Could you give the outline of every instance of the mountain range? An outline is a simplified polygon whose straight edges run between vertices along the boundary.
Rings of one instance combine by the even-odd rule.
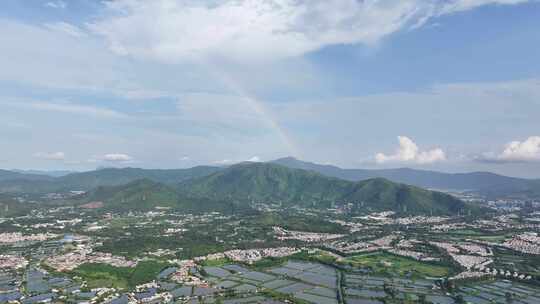
[[[166,184],[146,179],[136,180],[124,185],[100,186],[77,198],[75,203],[85,207],[92,202],[100,202],[100,209],[119,211],[142,210],[149,210],[159,207],[163,207],[186,211],[219,211],[248,210],[255,203],[268,203],[279,204],[283,207],[298,207],[327,208],[347,205],[351,209],[365,211],[377,211],[392,210],[404,214],[432,214],[443,215],[478,212],[480,208],[466,203],[447,194],[426,190],[416,187],[392,182],[382,178],[369,179],[359,182],[354,182],[322,175],[317,172],[291,168],[271,163],[243,163],[228,167],[205,176],[187,179],[175,184]]]
[[[351,203],[352,207],[374,211],[393,210],[399,213],[424,214],[455,214],[461,211],[473,211],[475,208],[449,195],[403,184],[395,183],[382,178],[377,178],[356,182],[325,176],[316,172],[299,169],[294,169],[271,163],[246,163],[233,166],[205,177],[187,180],[179,184],[178,191],[190,197],[214,199],[226,199],[240,202],[279,202],[284,206],[317,207],[330,207],[335,204],[340,205]]]
[[[146,180],[166,185],[174,189],[193,196],[204,193],[212,196],[209,189],[213,190],[214,196],[226,194],[244,198],[265,199],[267,191],[273,193],[272,199],[319,199],[327,197],[333,199],[348,199],[337,194],[317,192],[320,187],[316,182],[322,182],[319,175],[333,178],[334,185],[327,189],[348,189],[340,186],[346,181],[353,182],[382,178],[393,182],[431,189],[467,191],[492,198],[510,197],[514,198],[535,199],[540,198],[540,180],[535,180],[509,177],[486,172],[479,172],[454,174],[405,168],[376,170],[358,169],[345,169],[329,165],[323,165],[302,161],[288,156],[265,164],[280,165],[265,173],[276,173],[285,168],[309,171],[300,178],[294,178],[298,171],[292,170],[277,180],[267,179],[258,180],[260,172],[255,170],[250,172],[239,170],[244,164],[227,167],[199,166],[186,169],[169,169],[107,168],[85,172],[72,173],[56,177],[44,174],[32,174],[28,172],[0,170],[0,193],[26,193],[41,194],[53,192],[64,192],[73,190],[90,191],[99,187],[120,186],[140,180]],[[223,188],[228,184],[222,183],[223,179],[236,184],[234,192]],[[296,186],[295,182],[304,183],[301,188]],[[199,179],[209,177],[204,182]],[[248,186],[254,188],[248,192]],[[311,184],[311,189],[305,191]]]
[[[74,190],[81,191],[88,191],[101,186],[117,186],[126,184],[137,180],[146,179],[165,184],[173,184],[178,183],[184,180],[208,175],[223,169],[218,167],[202,166],[198,166],[187,169],[170,169],[166,170],[156,169],[124,168],[106,168],[87,172],[73,173],[58,177],[54,177],[43,175],[26,174],[12,171],[0,170],[0,193],[36,193],[61,192]]]
[[[112,168],[80,173],[74,173],[59,177],[27,174],[18,172],[2,171],[0,182],[0,193],[43,193],[82,190],[87,192],[83,195],[77,197],[70,202],[82,206],[95,206],[109,210],[123,211],[136,210],[149,210],[158,206],[184,210],[204,211],[248,209],[253,203],[280,203],[284,207],[305,207],[326,208],[348,204],[352,208],[373,211],[393,210],[400,213],[415,214],[454,214],[462,212],[475,212],[479,209],[444,193],[425,190],[418,187],[395,182],[379,177],[356,181],[324,175],[316,171],[294,168],[280,164],[284,159],[275,162],[263,163],[248,162],[226,167],[216,167],[200,166],[187,169],[165,170],[153,170],[133,168],[116,169]],[[87,204],[92,202],[101,202],[97,205]]]
[[[359,181],[372,178],[384,178],[396,182],[432,189],[463,191],[479,194],[489,198],[508,197],[531,199],[540,198],[540,180],[527,179],[504,176],[488,172],[454,173],[447,173],[406,168],[372,170],[366,169],[343,169],[336,166],[328,165],[323,165],[299,160],[292,157],[286,157],[271,162],[282,165],[287,167],[314,171],[327,176],[335,177],[351,181]]]

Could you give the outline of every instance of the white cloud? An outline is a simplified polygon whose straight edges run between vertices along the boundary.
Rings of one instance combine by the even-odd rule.
[[[65,153],[63,152],[39,152],[34,154],[34,157],[41,159],[50,160],[64,160],[65,158]]]
[[[40,25],[29,24],[10,19],[0,18],[0,37],[2,37],[2,46],[0,60],[0,80],[59,89],[67,88],[72,89],[98,90],[117,89],[130,86],[126,80],[126,76],[123,72],[123,62],[106,48],[105,42],[101,41],[90,35],[82,38],[74,37],[78,33],[76,28],[66,30],[69,26],[61,26],[57,23]]]
[[[389,0],[385,1],[331,0],[250,0],[242,1],[230,0],[203,2],[199,1],[167,0],[144,1],[140,0],[119,0],[107,2],[109,14],[88,26],[95,32],[106,37],[112,50],[120,54],[166,61],[196,61],[209,57],[222,57],[238,61],[260,61],[298,56],[330,45],[343,44],[374,44],[386,36],[408,27],[419,27],[432,18],[447,14],[463,11],[490,4],[518,4],[528,0]]]
[[[238,160],[226,159],[214,161],[213,163],[220,165],[227,165],[244,162],[261,162],[261,158],[258,156],[253,156],[253,157],[243,160]]]
[[[488,5],[513,5],[525,3],[531,0],[455,0],[453,1],[448,1],[442,8],[439,14],[447,14],[465,11],[473,9],[481,6]]]
[[[231,164],[236,162],[233,160],[228,159],[224,159],[222,160],[217,160],[212,163],[220,165],[226,165]]]
[[[78,27],[68,23],[64,22],[55,22],[53,23],[49,23],[45,24],[45,27],[53,31],[59,32],[70,35],[71,36],[79,38],[87,35],[83,30]]]
[[[59,9],[65,9],[67,7],[67,3],[61,0],[56,0],[58,1],[50,1],[45,3],[45,6],[52,8]]]
[[[12,107],[35,110],[56,112],[89,116],[101,118],[124,118],[129,117],[122,113],[106,108],[91,106],[69,103],[55,103],[51,102],[33,101],[19,100],[17,101],[13,101],[1,102],[0,104]]]
[[[492,152],[485,153],[481,156],[475,159],[482,162],[508,163],[515,162],[536,162],[540,161],[540,136],[532,136],[523,141],[513,141],[506,144],[504,149],[501,153],[497,154]]]
[[[180,161],[189,161],[190,159],[190,157],[186,156],[184,156],[180,158]]]
[[[118,153],[110,153],[112,154],[108,154],[104,155],[102,159],[106,161],[113,162],[129,162],[133,161],[133,159],[130,155]]]
[[[396,154],[388,155],[381,153],[377,153],[375,157],[376,162],[380,164],[390,162],[412,162],[420,164],[430,164],[435,162],[442,161],[446,160],[446,156],[443,150],[439,148],[434,149],[425,151],[420,151],[417,145],[409,138],[405,136],[398,136],[399,143],[399,147],[395,153]]]
[[[522,142],[518,141],[513,141],[507,144],[504,150],[500,156],[501,159],[510,160],[540,160],[540,136],[532,136]]]
[[[260,157],[256,156],[254,156],[246,160],[248,162],[259,162],[261,161]]]

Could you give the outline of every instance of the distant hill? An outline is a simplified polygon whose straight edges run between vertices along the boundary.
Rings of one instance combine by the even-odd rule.
[[[79,190],[87,191],[100,186],[110,186],[123,185],[141,179],[146,179],[165,184],[176,184],[184,180],[208,175],[221,169],[220,168],[207,166],[199,166],[187,169],[160,170],[156,169],[122,168],[109,168],[86,172],[74,173],[55,178],[47,176],[24,174],[10,171],[6,171],[3,179],[0,171],[0,192],[21,193],[21,192],[34,193],[41,193],[62,191]]]
[[[461,211],[475,210],[475,208],[449,195],[437,192],[430,191],[407,185],[395,183],[381,178],[370,179],[359,182],[353,182],[331,177],[324,176],[316,172],[289,168],[280,165],[268,163],[246,163],[233,166],[205,177],[185,181],[179,185],[178,191],[192,197],[213,199],[224,198],[228,200],[244,202],[281,202],[285,205],[316,206],[327,207],[331,202],[342,203],[353,203],[356,207],[374,211],[391,210],[401,213],[409,213],[455,214]]]
[[[38,174],[32,174],[24,172],[19,172],[7,170],[4,170],[0,169],[0,181],[11,180],[50,180],[53,178],[50,176]]]
[[[529,199],[540,199],[540,180],[536,180],[508,177],[486,172],[460,173],[454,174],[405,168],[376,170],[358,169],[344,169],[334,166],[305,162],[294,158],[288,157],[269,162],[290,168],[314,171],[323,175],[350,181],[359,181],[376,178],[383,178],[395,182],[431,189],[467,191],[483,195],[489,198],[507,197]],[[146,179],[171,186],[187,180],[207,176],[226,169],[226,167],[199,166],[187,169],[167,169],[163,170],[131,168],[107,168],[86,172],[72,173],[64,176],[54,177],[46,175],[0,170],[0,193],[34,193],[61,192],[73,190],[80,190],[87,191],[100,186],[112,186],[123,185],[141,179]]]
[[[420,187],[434,189],[469,191],[490,197],[509,196],[527,198],[540,198],[540,180],[533,180],[509,177],[486,172],[459,173],[454,174],[406,168],[374,170],[362,169],[343,169],[335,166],[318,164],[299,160],[291,157],[286,157],[271,162],[291,168],[310,170],[329,176],[335,177],[351,181],[358,181],[373,178],[384,178],[396,182],[403,183]]]
[[[57,170],[50,171],[36,170],[22,170],[14,169],[13,172],[21,173],[26,174],[38,175],[54,177],[59,177],[74,173],[76,173],[75,171]]]
[[[208,175],[221,169],[216,167],[204,166],[198,166],[187,169],[171,169],[167,170],[155,169],[125,168],[109,168],[86,172],[70,174],[66,176],[57,179],[56,182],[68,188],[79,188],[83,190],[87,190],[102,186],[107,186],[122,185],[134,181],[142,179],[147,179],[155,182],[167,184],[175,184],[185,180]]]

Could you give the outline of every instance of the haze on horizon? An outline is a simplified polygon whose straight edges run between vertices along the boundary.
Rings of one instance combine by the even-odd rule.
[[[349,168],[385,168],[408,167],[449,172],[489,171],[512,176],[540,178],[540,2],[532,0],[407,0],[393,1],[323,0],[299,1],[288,0],[204,1],[162,0],[70,1],[54,0],[32,1],[4,0],[0,4],[0,169],[89,170],[98,167],[181,168],[202,164],[226,165],[247,160],[266,161],[287,156]]]

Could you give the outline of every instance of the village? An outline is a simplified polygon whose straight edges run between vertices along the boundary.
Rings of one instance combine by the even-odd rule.
[[[432,217],[428,216],[400,217],[393,212],[374,213],[359,217],[347,217],[333,209],[323,214],[319,210],[297,209],[295,217],[323,216],[335,232],[317,232],[292,229],[276,224],[263,229],[246,221],[242,227],[236,227],[237,218],[216,212],[197,215],[173,214],[164,209],[144,213],[85,215],[69,218],[70,211],[55,210],[37,213],[34,218],[4,219],[3,225],[9,224],[20,231],[0,233],[0,264],[3,280],[0,286],[0,299],[14,303],[35,303],[49,300],[86,299],[92,303],[165,303],[200,298],[226,298],[232,295],[228,290],[235,280],[243,284],[234,294],[241,297],[256,297],[266,289],[256,281],[237,278],[214,280],[215,276],[235,276],[235,269],[247,273],[262,263],[271,269],[289,261],[320,261],[340,272],[360,272],[377,276],[378,271],[405,271],[395,267],[406,261],[415,267],[426,268],[425,276],[437,275],[444,279],[468,285],[475,281],[508,280],[521,284],[536,284],[537,277],[527,269],[532,266],[523,259],[523,267],[510,267],[500,259],[517,258],[507,251],[528,255],[540,255],[540,238],[538,234],[538,223],[523,221],[514,213],[467,221],[457,217]],[[115,251],[102,251],[118,230],[123,232],[117,238],[136,239],[133,233],[157,232],[162,238],[181,241],[193,235],[204,236],[214,228],[214,244],[244,246],[239,237],[252,244],[275,243],[274,247],[229,248],[198,255],[186,256],[188,246],[159,247],[142,252],[137,247],[134,256],[120,247],[112,247]],[[100,286],[90,278],[86,265],[103,265],[104,269],[136,272],[151,265],[154,274],[127,289],[122,280]],[[468,231],[488,231],[493,237],[484,237]],[[264,270],[253,277],[264,277],[276,275]],[[377,263],[362,259],[375,255],[381,257]],[[20,288],[32,280],[35,291]],[[502,230],[505,235],[512,231],[509,237],[496,237]],[[318,299],[312,303],[324,303],[325,299]],[[287,279],[291,274],[287,271],[282,279]],[[422,278],[422,271],[413,277]],[[310,299],[318,296],[307,293]],[[375,300],[372,296],[363,296]]]

